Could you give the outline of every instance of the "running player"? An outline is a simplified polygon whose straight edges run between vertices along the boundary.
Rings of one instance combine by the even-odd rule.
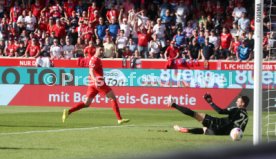
[[[213,117],[207,114],[201,113],[196,112],[186,107],[177,105],[174,100],[170,95],[169,99],[168,106],[174,108],[187,115],[192,117],[203,124],[203,128],[187,128],[181,127],[177,125],[174,125],[174,129],[177,131],[184,133],[200,134],[211,135],[229,135],[231,130],[236,127],[240,128],[244,131],[248,121],[248,117],[246,109],[249,103],[249,98],[246,96],[239,96],[236,102],[236,107],[231,107],[226,109],[222,109],[220,108],[213,102],[212,97],[209,93],[206,93],[203,97],[210,105],[214,110],[220,114],[224,114],[229,116],[222,118]]]
[[[85,102],[78,103],[78,104],[68,110],[64,108],[62,119],[63,123],[67,119],[70,114],[83,108],[89,107],[89,106],[94,98],[98,93],[102,93],[103,94],[107,97],[111,99],[113,110],[115,113],[118,120],[118,124],[121,124],[129,122],[129,119],[122,119],[117,101],[114,93],[110,87],[106,85],[105,80],[104,82],[102,63],[101,59],[98,57],[101,57],[103,53],[103,49],[102,47],[98,47],[94,56],[90,59],[89,66],[89,85],[87,91],[87,95],[86,93],[87,98]]]

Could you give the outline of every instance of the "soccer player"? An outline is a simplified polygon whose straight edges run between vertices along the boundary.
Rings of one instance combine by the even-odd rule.
[[[103,49],[102,47],[98,47],[95,54],[94,55],[90,60],[89,65],[89,83],[86,96],[87,96],[87,98],[85,102],[78,103],[78,104],[68,110],[64,108],[62,119],[63,123],[67,119],[70,114],[83,108],[89,107],[94,97],[99,93],[105,94],[106,96],[107,97],[111,99],[113,110],[115,113],[118,120],[118,124],[121,124],[129,122],[129,119],[122,119],[117,101],[114,93],[110,87],[106,85],[104,81],[102,63],[101,59],[98,57],[101,57],[103,53]]]
[[[201,113],[196,112],[186,107],[177,105],[174,100],[170,95],[169,99],[168,106],[174,108],[187,115],[192,117],[203,124],[203,128],[186,128],[175,125],[174,128],[177,131],[183,133],[201,134],[210,135],[229,135],[232,129],[236,127],[240,128],[244,131],[248,121],[248,117],[246,109],[249,103],[249,98],[246,96],[239,96],[236,102],[236,107],[231,107],[226,109],[222,109],[220,108],[213,102],[212,97],[209,93],[204,94],[204,98],[210,105],[214,110],[220,114],[224,114],[229,116],[222,118],[213,117],[207,114]]]

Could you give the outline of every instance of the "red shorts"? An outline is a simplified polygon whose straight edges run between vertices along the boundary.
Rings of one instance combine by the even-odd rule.
[[[105,84],[103,86],[97,87],[94,85],[92,85],[88,86],[87,92],[86,95],[87,98],[93,98],[99,93],[103,94],[104,95],[105,95],[112,90],[110,87]]]

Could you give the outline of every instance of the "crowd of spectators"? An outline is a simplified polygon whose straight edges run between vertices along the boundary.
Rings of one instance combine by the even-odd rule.
[[[91,57],[95,52],[95,47],[100,46],[104,47],[104,58],[128,58],[133,56],[141,58],[164,58],[169,60],[168,65],[173,65],[176,59],[185,59],[185,61],[196,62],[199,60],[222,59],[229,60],[248,61],[253,58],[254,38],[254,3],[250,0],[154,0],[150,1],[140,0],[47,0],[24,0],[20,1],[12,0],[0,0],[0,56],[15,57],[30,57],[37,58],[46,57],[50,59],[67,59],[87,57]],[[269,20],[267,8],[264,9],[264,58],[269,58],[268,53],[271,46],[271,41],[275,36],[271,30],[271,23]]]

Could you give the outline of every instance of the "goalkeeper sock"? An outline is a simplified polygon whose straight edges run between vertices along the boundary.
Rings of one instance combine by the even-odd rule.
[[[116,100],[115,98],[115,100],[111,99],[112,106],[113,110],[115,113],[118,120],[121,120],[122,118],[120,114],[120,112],[118,104]]]
[[[196,134],[204,134],[203,128],[192,128],[188,130],[189,133]]]
[[[190,109],[189,108],[180,106],[175,103],[173,103],[172,106],[173,107],[175,108],[184,114],[188,115],[189,116],[194,117],[195,116],[195,112]]]
[[[83,108],[86,107],[84,103],[82,102],[80,103],[79,103],[70,109],[69,110],[68,114],[69,113],[70,114]]]

